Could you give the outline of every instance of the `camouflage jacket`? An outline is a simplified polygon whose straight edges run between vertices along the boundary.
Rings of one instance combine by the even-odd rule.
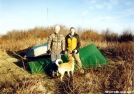
[[[48,42],[47,40],[48,45],[47,48],[48,50],[60,52],[61,50],[65,50],[65,37],[61,34],[52,33],[48,38]]]

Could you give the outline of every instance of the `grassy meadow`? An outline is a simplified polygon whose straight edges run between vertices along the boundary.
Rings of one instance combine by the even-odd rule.
[[[64,82],[59,82],[61,81],[57,78],[52,79],[46,75],[37,74],[33,75],[26,70],[28,70],[27,65],[28,67],[28,60],[23,58],[23,57],[28,50],[32,47],[38,45],[43,44],[47,42],[47,38],[54,30],[54,26],[49,26],[51,27],[36,27],[32,29],[24,30],[13,30],[4,35],[0,35],[0,90],[0,94],[107,94],[112,93],[110,94],[119,93],[130,94],[134,93],[134,72],[133,64],[134,58],[134,36],[131,30],[124,30],[122,34],[114,33],[108,29],[103,31],[102,33],[97,33],[97,31],[91,29],[87,29],[77,28],[77,32],[80,36],[81,42],[81,47],[87,46],[91,43],[95,43],[95,44],[108,61],[110,63],[109,64],[99,67],[93,67],[85,70],[85,74],[82,75],[76,72],[75,72],[74,76],[70,78],[65,75],[64,80]],[[69,33],[69,28],[63,25],[61,25],[61,34],[66,35]]]

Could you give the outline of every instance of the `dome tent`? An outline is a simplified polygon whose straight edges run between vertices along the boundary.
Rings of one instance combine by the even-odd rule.
[[[80,57],[83,67],[84,68],[85,68],[93,66],[99,66],[105,64],[107,64],[108,63],[106,59],[105,58],[98,49],[95,45],[96,44],[92,43],[84,47],[79,50]]]

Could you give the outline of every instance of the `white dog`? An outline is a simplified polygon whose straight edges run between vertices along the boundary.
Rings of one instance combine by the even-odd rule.
[[[59,62],[63,62],[61,59],[57,59],[56,62],[55,62],[58,67],[58,72],[59,72],[61,76],[60,77],[61,82],[62,80],[64,75],[67,70],[67,72],[69,77],[70,77],[70,73],[69,73],[71,70],[73,76],[74,71],[74,59],[71,55],[67,57],[69,58],[68,62],[63,63],[59,64]]]

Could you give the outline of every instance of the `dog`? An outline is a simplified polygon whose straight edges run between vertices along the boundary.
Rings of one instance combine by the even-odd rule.
[[[70,73],[69,72],[71,71],[73,77],[74,71],[74,59],[71,55],[67,57],[69,58],[68,62],[66,62],[59,64],[59,62],[64,62],[60,59],[57,59],[56,62],[55,62],[58,67],[58,72],[60,75],[60,79],[62,82],[63,78],[63,77],[66,71],[67,71],[69,77],[70,77]],[[58,75],[58,74],[57,73],[57,75]]]

